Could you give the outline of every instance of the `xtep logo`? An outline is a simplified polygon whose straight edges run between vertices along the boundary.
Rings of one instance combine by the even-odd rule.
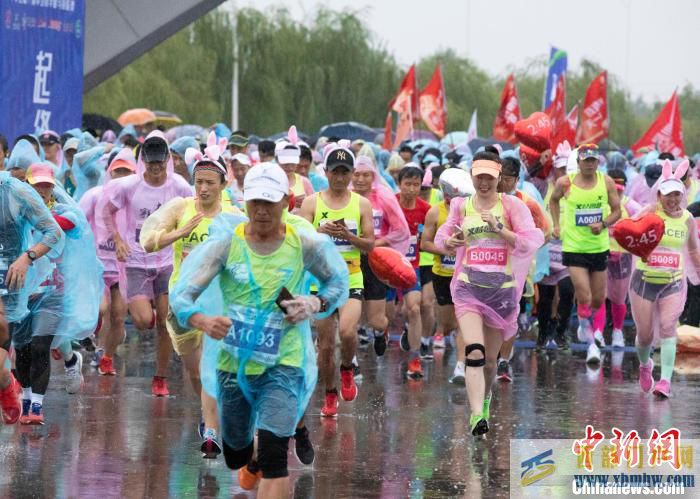
[[[555,464],[553,459],[544,459],[552,456],[554,450],[550,449],[521,463],[521,469],[524,469],[521,473],[521,483],[524,487],[530,485],[554,473],[555,469]]]

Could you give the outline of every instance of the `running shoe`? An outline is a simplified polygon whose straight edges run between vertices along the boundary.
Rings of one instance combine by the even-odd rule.
[[[670,381],[664,379],[660,379],[656,384],[653,390],[654,395],[664,398],[669,398],[671,394],[671,386]]]
[[[407,377],[414,379],[419,379],[423,377],[423,372],[421,362],[419,358],[415,358],[409,362],[407,370]]]
[[[7,387],[0,391],[0,411],[4,424],[9,425],[17,422],[22,414],[22,404],[17,394],[17,390],[16,386],[18,383],[12,374],[10,374],[10,382]]]
[[[547,350],[557,350],[558,348],[557,342],[553,339],[549,339],[547,342],[546,347]]]
[[[426,344],[422,342],[421,341],[420,352],[420,358],[423,360],[433,360],[434,358],[432,345],[430,343]]]
[[[374,340],[374,349],[377,356],[383,356],[386,350],[387,346],[387,330],[386,330],[380,334],[375,333]]]
[[[221,446],[219,445],[216,432],[211,428],[206,430],[203,437],[203,441],[200,449],[202,453],[202,457],[205,459],[216,459],[222,451]]]
[[[587,353],[586,363],[591,364],[596,364],[600,363],[600,358],[601,354],[599,349],[595,342],[589,345]]]
[[[247,465],[243,467],[238,470],[238,481],[241,488],[245,490],[251,490],[255,489],[262,478],[262,473],[254,462],[252,462]]]
[[[333,418],[337,417],[338,399],[338,395],[337,390],[334,389],[326,392],[324,405],[321,409],[321,417],[329,417]]]
[[[204,420],[202,416],[197,426],[197,431],[200,439],[203,439],[206,431],[206,425]]]
[[[313,464],[315,457],[315,452],[311,441],[309,437],[308,429],[304,425],[304,427],[296,429],[294,437],[295,443],[294,451],[297,459],[302,465],[308,466]]]
[[[564,332],[560,333],[557,333],[555,340],[558,346],[559,350],[565,350],[569,348],[569,344],[567,340]]]
[[[90,362],[91,367],[93,367],[97,368],[99,365],[101,360],[104,355],[104,349],[102,348],[97,348],[93,353],[92,358]]]
[[[109,357],[105,355],[100,360],[98,368],[98,374],[105,376],[114,376],[117,374],[115,369],[113,365],[113,358]]]
[[[28,424],[33,425],[44,425],[44,416],[42,404],[35,402],[31,404],[31,408],[28,419]]]
[[[488,422],[484,419],[482,415],[470,415],[470,428],[472,435],[477,436],[483,435],[489,431]]]
[[[60,349],[56,348],[52,348],[51,351],[51,356],[55,361],[59,361],[63,359],[62,353],[61,353]]]
[[[602,333],[603,332],[595,330],[597,331],[594,331],[594,340],[596,344],[599,348],[603,348],[606,346],[604,338]]]
[[[352,367],[353,371],[353,376],[358,382],[361,381],[363,376],[359,365],[356,361],[353,361]]]
[[[589,334],[590,324],[589,320],[581,319],[578,326],[577,331],[577,338],[580,343],[588,343],[589,339],[588,336]]]
[[[500,359],[497,366],[497,378],[501,381],[508,382],[512,382],[512,377],[511,368],[508,360]]]
[[[492,393],[489,393],[488,397],[485,397],[483,404],[482,411],[482,418],[487,421],[490,419],[490,405],[492,398]]]
[[[166,378],[164,377],[154,376],[152,380],[152,395],[160,397],[165,397],[169,396],[169,392]]]
[[[89,352],[94,352],[96,349],[96,345],[94,341],[94,336],[90,336],[81,340],[80,341],[79,343],[83,349]]]
[[[449,380],[450,383],[462,386],[466,385],[465,384],[465,365],[461,362],[457,362],[453,373]]]
[[[612,333],[612,347],[615,349],[624,349],[625,345],[623,331],[619,329],[614,329]]]
[[[29,419],[31,408],[31,399],[21,399],[21,415],[18,422],[22,425],[26,425],[30,424]]]
[[[646,364],[640,364],[639,371],[639,383],[640,387],[643,392],[647,393],[653,389],[654,385],[654,381],[652,373],[654,365],[653,360],[649,359]]]
[[[341,388],[340,392],[341,396],[344,401],[349,402],[353,401],[357,397],[358,391],[354,376],[354,368],[351,366],[345,369],[341,364],[340,370],[341,384]]]
[[[443,335],[439,334],[435,334],[433,338],[433,348],[438,349],[444,349],[446,345],[445,339]]]
[[[70,367],[65,367],[65,371],[67,380],[66,385],[66,389],[67,393],[72,394],[78,393],[82,388],[84,381],[82,371],[83,360],[80,352],[74,351],[73,353],[76,357],[76,362]]]
[[[358,337],[360,346],[365,346],[369,344],[370,342],[370,336],[365,329],[365,328],[362,327],[358,329]]]
[[[407,352],[411,350],[410,345],[408,337],[408,330],[406,329],[405,328],[400,338],[400,347],[402,351]]]

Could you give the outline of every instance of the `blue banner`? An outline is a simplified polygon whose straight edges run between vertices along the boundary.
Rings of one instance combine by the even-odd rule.
[[[545,85],[545,89],[543,103],[543,110],[546,110],[551,104],[555,96],[555,93],[558,80],[561,75],[566,73],[567,67],[567,53],[564,51],[551,46],[548,68],[548,73]]]
[[[3,103],[3,110],[0,114],[0,133],[4,134],[11,143],[19,135],[49,129],[61,133],[68,129],[81,126],[82,112],[84,26],[85,0],[0,0],[2,23],[0,27],[0,93]]]

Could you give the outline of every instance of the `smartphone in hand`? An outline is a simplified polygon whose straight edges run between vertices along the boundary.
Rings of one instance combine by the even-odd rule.
[[[453,236],[457,238],[458,239],[463,240],[464,238],[464,232],[461,226],[457,225],[453,225]]]
[[[289,291],[286,287],[282,287],[278,296],[275,301],[276,305],[286,314],[287,312],[285,308],[281,304],[283,301],[292,300],[294,297]]]

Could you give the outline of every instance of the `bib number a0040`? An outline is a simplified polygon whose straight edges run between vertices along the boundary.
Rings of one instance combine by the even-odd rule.
[[[602,222],[602,208],[595,208],[593,209],[579,209],[575,210],[575,225],[578,227],[586,227],[592,224]]]
[[[250,355],[250,359],[266,366],[272,366],[276,364],[279,357],[279,346],[285,328],[283,315],[278,312],[265,311],[253,308],[236,305],[231,305],[228,310],[232,325],[227,335],[223,340],[223,347],[239,358],[244,354]]]
[[[465,260],[467,266],[483,272],[503,272],[507,266],[508,260],[508,251],[506,241],[502,240],[482,239],[475,244],[467,248]]]

